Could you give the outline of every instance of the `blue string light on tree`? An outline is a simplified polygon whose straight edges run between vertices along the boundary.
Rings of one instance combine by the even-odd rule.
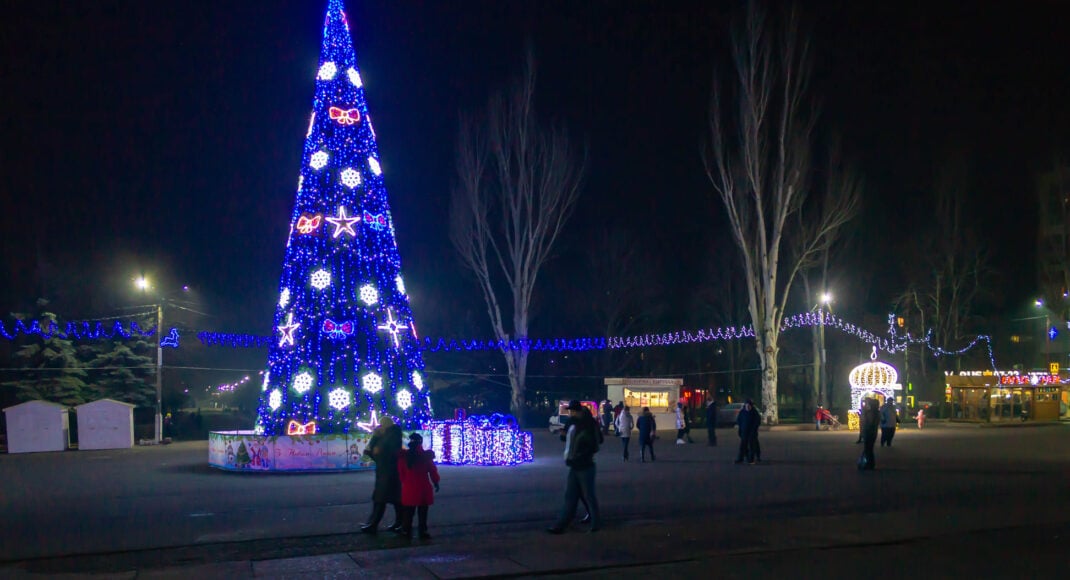
[[[421,346],[412,330],[414,318],[401,280],[400,263],[379,155],[361,79],[341,0],[329,0],[319,63],[314,72],[315,93],[279,288],[280,294],[274,318],[274,338],[268,344],[268,376],[258,409],[257,431],[267,435],[281,435],[293,430],[303,433],[334,434],[360,430],[386,416],[394,417],[405,429],[418,429],[432,418],[428,391],[411,383],[424,368]],[[218,344],[249,345],[260,342],[205,334],[202,338]]]

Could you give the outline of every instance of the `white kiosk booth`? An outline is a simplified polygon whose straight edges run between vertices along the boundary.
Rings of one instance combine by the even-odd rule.
[[[69,420],[68,407],[47,401],[33,400],[4,409],[7,427],[8,453],[46,452],[51,451],[65,451],[69,445]]]
[[[675,430],[675,411],[684,379],[650,378],[605,378],[604,383],[607,388],[607,398],[615,405],[621,401],[630,408],[633,415],[637,420],[643,407],[649,407],[654,416],[659,430]]]
[[[103,399],[76,406],[78,449],[85,450],[123,449],[133,447],[134,441],[133,412],[135,405],[110,399]]]

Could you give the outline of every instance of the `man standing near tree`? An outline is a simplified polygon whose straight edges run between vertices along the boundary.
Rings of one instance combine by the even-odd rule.
[[[708,446],[717,446],[717,439],[716,432],[718,407],[715,399],[711,398],[706,409],[706,422],[708,433]]]

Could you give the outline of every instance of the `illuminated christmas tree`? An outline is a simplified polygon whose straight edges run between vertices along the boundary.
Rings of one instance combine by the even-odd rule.
[[[329,0],[319,65],[315,75],[315,97],[304,148],[301,170],[280,283],[274,330],[258,412],[257,430],[268,435],[327,433],[345,433],[356,430],[370,431],[384,415],[394,417],[403,428],[417,428],[431,418],[430,402],[422,374],[424,366],[405,287],[376,142],[342,0]]]

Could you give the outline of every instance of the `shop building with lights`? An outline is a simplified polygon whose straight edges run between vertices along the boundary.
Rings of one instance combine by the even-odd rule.
[[[945,376],[945,402],[950,405],[950,421],[986,423],[1027,420],[1032,421],[1056,421],[1070,418],[1067,407],[1070,402],[1070,374],[1063,372],[1051,373],[985,370],[981,371],[948,371]]]

